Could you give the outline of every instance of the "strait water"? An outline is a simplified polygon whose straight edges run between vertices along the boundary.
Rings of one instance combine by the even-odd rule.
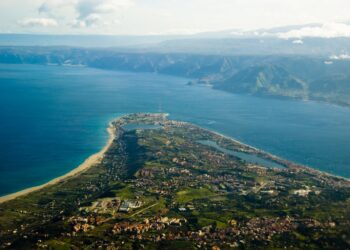
[[[187,86],[188,79],[153,74],[113,72],[87,68],[28,65],[0,65],[0,195],[11,193],[25,188],[44,183],[73,169],[91,154],[100,150],[107,140],[106,128],[109,121],[123,114],[134,112],[170,112],[170,118],[188,121],[235,138],[243,142],[290,160],[341,176],[350,177],[350,109],[323,103],[261,98],[244,95],[236,95],[216,90],[203,86]]]

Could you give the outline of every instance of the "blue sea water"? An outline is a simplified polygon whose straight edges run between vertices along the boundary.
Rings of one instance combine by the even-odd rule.
[[[169,112],[172,118],[188,121],[235,138],[243,142],[288,159],[331,173],[350,178],[350,109],[324,103],[260,98],[247,95],[237,95],[215,90],[205,86],[187,86],[188,79],[152,74],[104,71],[90,68],[28,65],[0,65],[0,196],[29,187],[44,183],[73,169],[91,154],[100,150],[106,142],[107,138],[106,128],[109,121],[125,113],[138,112]]]

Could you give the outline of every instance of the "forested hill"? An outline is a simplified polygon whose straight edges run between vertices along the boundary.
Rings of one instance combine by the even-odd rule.
[[[191,84],[201,83],[210,84],[219,89],[236,93],[244,93],[265,96],[277,96],[318,100],[345,105],[350,105],[350,60],[331,60],[325,57],[276,55],[242,56],[203,55],[171,53],[144,53],[122,52],[115,49],[88,49],[64,47],[0,47],[0,63],[17,64],[63,65],[67,66],[78,65],[110,70],[118,70],[138,72],[149,72],[192,78]]]

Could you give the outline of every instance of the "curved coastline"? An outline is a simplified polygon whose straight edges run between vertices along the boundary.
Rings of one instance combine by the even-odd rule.
[[[240,141],[236,139],[216,131],[207,129],[206,128],[202,128],[215,134],[222,137],[252,149],[258,152],[268,156],[272,158],[271,159],[277,161],[275,162],[281,163],[281,161],[284,161],[284,163],[293,164],[294,167],[298,167],[307,169],[310,171],[317,172],[320,174],[341,179],[346,181],[350,181],[350,178],[349,178],[324,171],[323,171],[314,167],[299,163],[284,158],[273,154],[269,152],[250,145]],[[290,167],[291,166],[286,166],[286,168]]]
[[[98,164],[103,157],[105,153],[109,148],[112,144],[115,138],[115,131],[111,121],[108,126],[107,131],[109,135],[109,138],[105,146],[98,152],[90,156],[81,164],[66,174],[62,176],[56,178],[48,182],[38,186],[28,188],[17,192],[0,197],[0,204],[17,198],[31,193],[42,189],[48,186],[53,185],[72,177],[83,172],[96,164]]]
[[[319,174],[324,175],[330,177],[337,178],[345,181],[350,182],[350,178],[327,172],[314,167],[296,162],[293,161],[276,155],[267,151],[258,148],[238,140],[234,138],[214,130],[194,124],[190,122],[185,122],[188,124],[193,124],[191,125],[202,129],[218,136],[232,141],[238,144],[242,145],[251,149],[266,156],[267,156],[267,158],[283,165],[287,168],[293,167],[302,168],[306,169],[312,172],[316,172]]]
[[[56,178],[48,182],[41,185],[32,187],[10,194],[0,197],[0,204],[6,202],[42,189],[48,186],[57,184],[65,180],[75,176],[83,172],[101,161],[105,153],[111,146],[116,136],[114,127],[112,122],[110,122],[107,131],[109,135],[109,138],[105,146],[98,152],[90,156],[81,164],[77,167],[66,174]],[[240,141],[229,136],[223,134],[219,132],[215,131],[196,125],[192,124],[193,126],[203,129],[223,138],[225,138],[234,142],[242,145],[262,154],[279,163],[283,162],[288,164],[287,168],[291,166],[308,169],[310,171],[319,173],[319,174],[337,178],[346,181],[350,181],[350,179],[345,177],[325,172],[315,168],[296,163],[292,161],[284,159],[280,157],[247,144]],[[168,117],[169,116],[168,112],[163,114]],[[185,123],[191,124],[187,122]]]

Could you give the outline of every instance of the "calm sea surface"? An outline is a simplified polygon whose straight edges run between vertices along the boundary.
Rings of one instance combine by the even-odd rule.
[[[105,71],[87,68],[25,65],[0,65],[0,195],[6,194],[44,183],[73,169],[91,154],[100,150],[107,140],[106,128],[109,121],[123,114],[134,112],[169,112],[172,118],[188,121],[235,138],[246,143],[290,160],[305,164],[318,169],[350,178],[350,109],[322,103],[260,98],[243,95],[236,95],[214,90],[204,86],[187,86],[187,79],[152,74],[116,72]]]

